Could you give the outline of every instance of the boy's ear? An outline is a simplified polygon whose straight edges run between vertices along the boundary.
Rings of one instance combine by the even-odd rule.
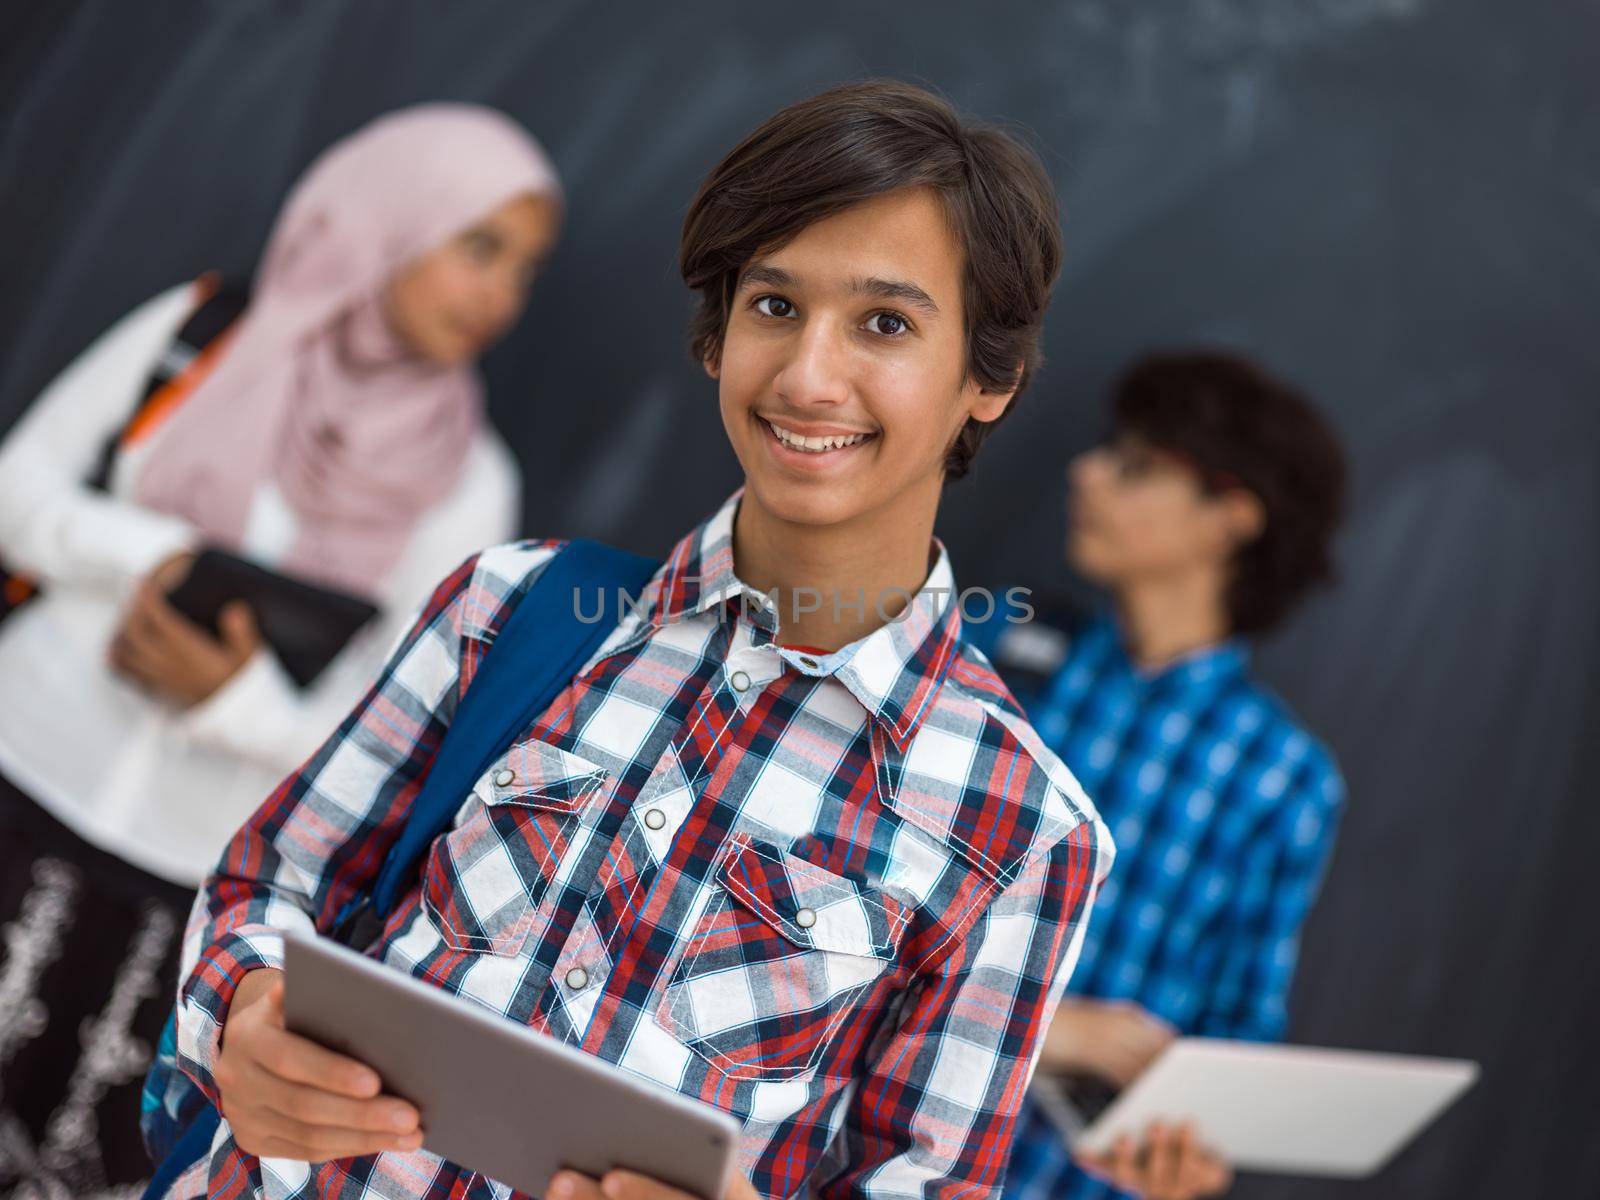
[[[1002,415],[1015,395],[1015,389],[1003,393],[979,392],[971,411],[971,416],[978,421],[986,423],[996,420]]]
[[[1265,527],[1266,519],[1264,505],[1255,493],[1243,487],[1232,487],[1216,498],[1221,506],[1225,523],[1237,546],[1242,547],[1250,544],[1260,537]]]
[[[714,380],[719,380],[720,376],[720,355],[708,355],[702,361],[702,365],[707,375]]]
[[[1002,392],[992,392],[984,391],[977,381],[969,376],[967,386],[973,398],[970,414],[973,419],[986,423],[998,419],[1006,409],[1018,390],[1023,376],[1024,364],[1019,362],[1017,366],[1017,386]]]

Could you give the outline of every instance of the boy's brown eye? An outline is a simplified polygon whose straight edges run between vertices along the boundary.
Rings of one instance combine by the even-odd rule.
[[[787,317],[793,313],[793,305],[783,297],[768,295],[757,298],[755,303],[756,309],[764,315],[776,317]]]
[[[872,325],[875,332],[888,336],[897,336],[904,332],[907,326],[905,320],[895,313],[877,313],[872,319]]]
[[[1120,477],[1127,479],[1136,478],[1147,472],[1151,465],[1152,459],[1147,449],[1135,443],[1120,441],[1109,444]]]

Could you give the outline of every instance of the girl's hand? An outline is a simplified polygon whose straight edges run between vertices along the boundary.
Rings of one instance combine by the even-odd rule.
[[[235,601],[222,609],[220,640],[173,608],[165,597],[185,577],[194,557],[186,553],[168,558],[140,583],[109,646],[108,661],[117,672],[181,707],[190,707],[210,697],[241,669],[263,644],[251,611],[242,601]]]

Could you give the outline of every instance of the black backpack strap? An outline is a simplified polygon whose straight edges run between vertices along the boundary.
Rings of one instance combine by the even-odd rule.
[[[249,303],[248,288],[227,284],[219,272],[209,272],[198,283],[206,293],[197,307],[189,316],[150,375],[140,399],[123,425],[106,440],[85,483],[95,490],[108,491],[111,474],[120,445],[136,421],[142,417],[153,401],[193,363],[195,357],[233,324]],[[38,591],[37,585],[27,577],[13,572],[0,562],[0,621],[28,602]]]
[[[119,447],[127,433],[144,414],[154,399],[189,368],[200,353],[235,322],[250,302],[248,288],[225,281],[219,273],[213,272],[201,277],[200,285],[209,292],[182,325],[150,374],[139,400],[123,425],[106,441],[86,482],[93,489],[108,491],[111,473]]]

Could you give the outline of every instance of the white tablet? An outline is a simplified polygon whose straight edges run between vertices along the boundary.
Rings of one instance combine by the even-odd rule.
[[[1469,1061],[1199,1038],[1181,1038],[1171,1044],[1074,1142],[1074,1148],[1105,1153],[1120,1133],[1141,1139],[1150,1122],[1191,1121],[1199,1138],[1238,1169],[1359,1178],[1376,1172],[1477,1079],[1479,1065]]]
[[[709,1200],[722,1200],[729,1182],[741,1126],[728,1113],[624,1072],[614,1066],[328,940],[291,934],[285,937],[285,1017],[289,1030],[368,1064],[382,1076],[385,1090],[419,1106],[426,1150],[533,1196],[542,1196],[553,1173],[566,1166],[598,1178],[611,1168],[632,1169]]]

